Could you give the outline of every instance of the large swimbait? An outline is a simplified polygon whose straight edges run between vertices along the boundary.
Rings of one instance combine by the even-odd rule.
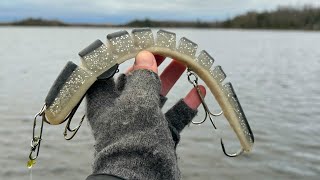
[[[180,39],[178,46],[176,46],[176,34],[163,30],[158,30],[155,40],[151,29],[133,29],[131,35],[126,31],[121,31],[106,35],[109,42],[105,44],[99,40],[95,41],[79,53],[81,60],[80,67],[72,62],[68,62],[57,78],[46,97],[44,105],[40,112],[36,115],[34,120],[33,135],[31,143],[31,152],[29,157],[31,166],[33,162],[38,156],[41,139],[43,124],[45,122],[54,125],[60,124],[68,120],[65,132],[65,137],[70,140],[78,130],[80,126],[74,129],[70,129],[70,122],[78,107],[90,86],[98,79],[106,79],[112,77],[117,70],[119,65],[127,60],[134,58],[141,50],[146,50],[159,55],[172,58],[182,63],[187,66],[189,74],[188,79],[193,74],[197,79],[198,75],[206,84],[222,109],[223,114],[236,134],[242,147],[240,152],[233,154],[226,153],[222,141],[221,143],[224,153],[228,156],[236,156],[242,153],[251,151],[254,141],[254,137],[242,108],[236,95],[233,87],[230,82],[223,84],[226,75],[220,66],[216,66],[211,70],[214,60],[207,52],[203,50],[196,56],[197,48],[197,44],[184,37]],[[39,136],[35,134],[36,122],[38,116],[42,116],[42,119]],[[67,138],[67,131],[73,132],[72,136]],[[196,87],[197,85],[196,81],[188,80]],[[207,105],[203,102],[205,108]]]

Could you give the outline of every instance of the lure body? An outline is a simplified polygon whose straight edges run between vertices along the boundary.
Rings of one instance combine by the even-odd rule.
[[[55,125],[64,122],[72,110],[77,106],[92,84],[98,79],[102,77],[111,69],[126,61],[135,57],[137,53],[143,50],[151,51],[151,53],[169,57],[181,62],[198,75],[206,84],[222,109],[224,115],[236,134],[244,151],[249,152],[252,148],[254,142],[254,138],[251,130],[231,83],[221,84],[226,77],[220,65],[216,66],[211,70],[214,60],[207,52],[203,50],[196,56],[197,48],[197,44],[184,37],[180,39],[178,46],[176,46],[176,36],[174,33],[162,30],[158,30],[155,39],[150,29],[134,29],[130,35],[127,31],[120,31],[107,35],[108,43],[104,44],[98,39],[79,53],[81,60],[81,65],[79,66],[69,61],[60,74],[51,88],[45,100],[45,116],[48,123]]]

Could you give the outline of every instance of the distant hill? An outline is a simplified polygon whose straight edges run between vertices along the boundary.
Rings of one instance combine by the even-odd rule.
[[[35,19],[37,18],[30,18],[26,19],[19,21],[11,23],[12,25],[19,26],[67,26],[68,24],[62,22],[57,20],[44,20],[39,18]]]
[[[105,24],[78,24],[66,23],[56,20],[46,20],[42,19],[30,18],[15,22],[9,23],[0,23],[0,25],[5,26],[71,26],[94,27],[172,27],[183,28],[187,27],[198,28],[233,28],[256,29],[284,29],[307,30],[320,30],[320,7],[315,7],[305,6],[301,8],[291,7],[280,7],[273,11],[256,12],[254,11],[249,12],[224,21],[217,21],[207,22],[198,20],[196,21],[156,21],[148,19],[142,20],[134,20],[124,24],[119,25]]]
[[[131,27],[174,27],[181,28],[186,27],[205,28],[213,27],[212,24],[212,23],[207,22],[203,22],[199,20],[197,21],[156,21],[148,19],[144,19],[146,20],[134,20],[120,26]]]
[[[153,21],[148,19],[144,20],[135,20],[128,23],[123,26],[132,27],[183,27],[206,28],[232,28],[255,29],[285,29],[308,30],[320,30],[320,8],[310,7],[306,6],[302,8],[286,7],[280,7],[276,10],[272,11],[256,12],[252,11],[245,14],[234,17],[234,18],[223,21],[217,22],[204,22],[200,21],[192,22],[170,21]]]
[[[237,16],[235,18],[221,22],[217,24],[218,27],[229,28],[236,28],[259,29],[289,29],[312,30],[320,30],[320,8],[310,7],[306,6],[302,8],[283,7],[279,7],[276,11],[267,11],[259,13],[255,12],[249,12],[243,15]]]

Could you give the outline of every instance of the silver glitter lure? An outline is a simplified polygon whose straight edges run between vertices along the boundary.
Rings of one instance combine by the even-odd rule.
[[[41,111],[42,112],[35,117],[42,116],[42,121],[54,125],[60,124],[68,120],[66,131],[74,132],[68,140],[72,138],[78,130],[80,125],[74,129],[69,128],[70,122],[78,107],[90,86],[98,79],[103,79],[111,77],[118,69],[118,65],[128,60],[134,58],[141,50],[146,50],[152,53],[172,58],[186,65],[188,69],[188,80],[197,88],[197,81],[198,77],[203,80],[215,98],[222,109],[222,113],[218,114],[211,113],[202,96],[201,92],[198,91],[207,115],[212,116],[217,116],[223,114],[236,134],[241,144],[241,149],[238,153],[232,154],[226,153],[222,140],[221,143],[223,151],[226,155],[231,157],[236,156],[242,153],[251,151],[254,141],[254,137],[240,103],[230,82],[222,84],[226,76],[220,65],[212,68],[214,60],[204,49],[197,54],[198,45],[190,40],[184,37],[180,39],[178,46],[176,44],[176,34],[165,30],[158,30],[155,39],[151,30],[147,28],[144,29],[134,29],[130,35],[127,31],[120,31],[107,35],[107,43],[105,44],[99,40],[95,41],[79,53],[81,60],[80,67],[69,61],[52,86],[45,100],[45,104]],[[32,135],[33,142],[39,142],[31,144],[31,154],[37,151],[36,157],[31,156],[30,160],[34,161],[38,155],[40,146],[40,142],[38,136]],[[34,121],[34,130],[36,127],[37,117]],[[191,80],[192,76],[197,79]]]

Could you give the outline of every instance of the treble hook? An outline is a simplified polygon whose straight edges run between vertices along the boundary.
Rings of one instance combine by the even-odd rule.
[[[223,114],[223,110],[219,113],[215,114],[211,112],[206,103],[204,99],[204,97],[198,85],[198,79],[197,75],[193,73],[189,68],[187,71],[187,73],[188,81],[195,87],[200,98],[202,106],[203,106],[205,113],[205,117],[202,121],[196,122],[192,121],[192,123],[198,125],[204,123],[209,116],[209,118],[214,128],[217,129],[213,121],[212,116],[219,116]],[[238,152],[231,154],[226,152],[226,151],[222,138],[221,139],[221,144],[222,150],[225,155],[229,157],[236,157],[240,155],[244,152],[244,149],[242,147]],[[194,80],[191,80],[191,76],[195,77],[194,78]]]
[[[78,104],[74,107],[70,113],[66,118],[64,121],[68,120],[63,134],[65,139],[67,140],[71,140],[76,134],[81,126],[83,121],[85,117],[85,115],[83,115],[79,124],[76,128],[72,129],[70,127],[71,121],[76,112],[82,101],[85,96],[85,94],[80,100]],[[118,70],[119,64],[116,64],[113,66],[108,70],[103,73],[99,76],[97,78],[98,81],[105,81],[111,78],[117,73],[119,72],[119,68]],[[72,134],[69,138],[68,136],[68,132],[71,132]]]
[[[79,102],[72,110],[68,116],[66,117],[65,121],[68,120],[63,134],[65,139],[67,140],[71,140],[76,134],[81,126],[83,121],[85,117],[85,115],[83,115],[79,124],[76,128],[70,128],[70,126],[72,119],[80,105],[84,97],[84,95]],[[68,137],[68,132],[69,132],[73,133]]]
[[[204,123],[209,116],[209,118],[214,128],[217,129],[215,125],[211,116],[219,116],[223,114],[223,111],[222,111],[219,113],[215,114],[211,112],[209,108],[204,99],[204,97],[198,85],[198,78],[192,71],[188,69],[188,73],[187,71],[188,76],[188,80],[196,89],[201,101],[201,103],[205,112],[205,116],[203,120],[198,122],[192,121],[192,123],[198,125]],[[193,80],[191,80],[191,76],[194,76],[195,79]]]
[[[236,157],[240,155],[244,152],[244,150],[242,147],[238,152],[231,154],[226,152],[224,144],[222,138],[221,139],[221,144],[222,150],[225,155],[229,157]]]

